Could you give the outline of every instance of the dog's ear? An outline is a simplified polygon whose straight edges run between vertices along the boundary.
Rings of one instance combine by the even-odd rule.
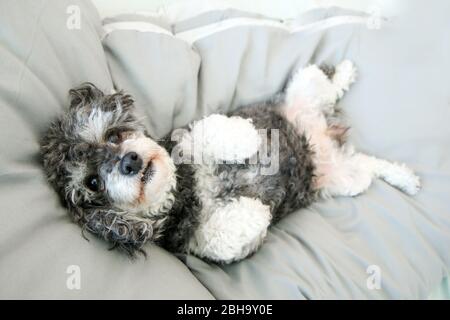
[[[84,83],[78,87],[69,90],[70,108],[74,108],[81,107],[92,102],[93,101],[102,98],[104,95],[102,91],[97,88],[94,84],[86,82],[88,83]]]
[[[122,91],[120,91],[105,97],[104,105],[105,109],[110,110],[115,110],[119,105],[123,111],[131,111],[134,107],[134,101],[131,95],[127,94]]]
[[[80,224],[84,230],[86,230],[105,240],[113,245],[111,249],[117,248],[127,253],[130,257],[134,258],[137,252],[146,256],[143,246],[152,239],[153,233],[152,225],[132,215],[121,212],[117,212],[111,209],[95,208],[89,208],[71,207],[70,209],[76,222]]]

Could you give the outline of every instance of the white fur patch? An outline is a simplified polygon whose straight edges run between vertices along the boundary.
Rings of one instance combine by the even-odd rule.
[[[84,180],[87,174],[87,167],[85,163],[80,163],[75,166],[68,168],[69,172],[69,183],[66,185],[65,190],[66,198],[70,198],[71,202],[74,204],[76,204],[78,200],[77,196],[81,196],[85,200],[89,200],[90,196],[90,191],[86,189],[80,188],[80,186],[84,185]],[[81,190],[81,194],[77,194],[77,190]]]
[[[355,154],[353,161],[359,161],[360,165],[363,169],[374,177],[378,177],[395,187],[410,195],[415,195],[419,191],[421,186],[419,177],[409,168],[404,164],[392,162],[363,154]]]
[[[268,206],[264,205],[258,200],[245,197],[240,197],[225,205],[216,209],[206,222],[202,223],[196,231],[189,244],[189,250],[193,253],[201,257],[205,257],[214,261],[225,263],[230,263],[244,258],[258,249],[266,235],[271,218],[270,210]]]
[[[286,107],[295,107],[301,105],[305,108],[314,108],[322,111],[326,111],[333,108],[338,97],[336,89],[332,82],[327,77],[316,65],[311,65],[299,70],[294,74],[286,92]]]
[[[332,79],[332,81],[336,89],[338,96],[338,98],[342,98],[344,92],[349,90],[350,85],[356,80],[357,72],[356,68],[352,62],[348,60],[343,60],[336,68],[335,73]]]
[[[94,108],[90,114],[86,121],[80,121],[82,127],[79,131],[82,138],[87,141],[94,142],[99,142],[103,141],[103,137],[106,129],[114,116],[112,112],[106,112],[98,108]]]
[[[240,117],[229,117],[217,114],[213,114],[205,118],[194,123],[191,127],[191,132],[185,136],[182,140],[183,149],[189,154],[193,155],[195,163],[201,163],[198,158],[208,161],[226,161],[232,162],[241,161],[251,157],[256,154],[261,143],[261,139],[250,119],[244,119]]]
[[[420,187],[420,178],[414,174],[414,172],[403,164],[393,163],[386,160],[380,159],[360,153],[350,153],[342,156],[338,163],[334,164],[333,170],[323,177],[322,186],[322,191],[326,194],[333,196],[355,196],[360,194],[367,190],[371,184],[374,178],[380,178],[408,194],[413,195],[419,191]]]
[[[344,92],[349,90],[350,85],[356,80],[357,70],[350,60],[345,60],[337,65],[332,80],[329,79],[319,67],[315,65],[311,65],[303,69],[299,69],[293,76],[286,93],[286,106],[292,106],[301,103],[321,110],[326,113],[332,111],[335,105],[337,99],[342,98]]]

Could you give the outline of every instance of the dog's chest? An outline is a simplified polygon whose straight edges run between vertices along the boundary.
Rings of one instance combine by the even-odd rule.
[[[246,196],[250,193],[250,189],[258,180],[254,178],[258,175],[259,168],[253,165],[239,164],[203,164],[194,166],[194,184],[193,189],[201,203],[201,208],[198,213],[198,216],[201,221],[208,219],[211,214],[219,207],[223,206],[227,203],[242,196]]]

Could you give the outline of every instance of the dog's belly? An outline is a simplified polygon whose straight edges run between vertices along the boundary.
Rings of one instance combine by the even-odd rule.
[[[315,198],[316,192],[313,186],[314,167],[311,149],[305,136],[298,133],[299,132],[280,112],[280,106],[275,104],[257,104],[241,108],[229,115],[251,119],[256,129],[267,129],[267,145],[269,164],[258,157],[257,162],[253,164],[233,165],[217,165],[217,175],[226,177],[224,187],[221,191],[221,196],[236,197],[243,196],[260,199],[263,203],[270,206],[273,219],[273,223],[292,211],[308,206]]]
[[[276,222],[287,214],[296,210],[307,206],[314,200],[316,193],[313,187],[314,168],[311,151],[305,136],[298,134],[296,129],[281,115],[279,105],[254,105],[242,108],[228,115],[250,118],[256,129],[267,129],[267,145],[270,162],[261,161],[259,156],[256,162],[249,160],[241,164],[226,164],[222,163],[183,165],[177,166],[177,183],[179,192],[176,196],[176,202],[171,213],[172,218],[166,229],[166,235],[163,246],[172,251],[181,252],[186,252],[189,241],[199,226],[207,222],[213,214],[228,204],[241,198],[248,199],[257,199],[270,208],[272,218],[271,223]]]

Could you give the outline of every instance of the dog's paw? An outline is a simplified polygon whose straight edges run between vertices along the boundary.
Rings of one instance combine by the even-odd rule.
[[[410,195],[415,195],[419,192],[421,188],[421,184],[420,179],[418,176],[415,176],[416,180],[411,186],[409,186],[407,190],[404,190]]]
[[[257,250],[262,243],[267,233],[267,229],[271,220],[270,208],[262,204],[260,200],[243,197],[234,200],[223,207],[217,209],[205,223],[199,226],[189,244],[189,250],[196,255],[221,263],[229,263],[243,259]]]
[[[333,82],[335,85],[338,92],[338,97],[341,98],[345,91],[349,90],[351,84],[356,81],[357,74],[357,70],[353,63],[349,60],[345,60],[337,65],[333,78]]]
[[[413,170],[412,170],[404,164],[400,164],[396,163],[389,172],[389,175],[385,176],[385,180],[391,184],[395,186],[404,192],[409,195],[416,195],[421,188],[421,182],[419,177],[415,174]]]
[[[291,107],[300,106],[307,106],[315,108],[319,108],[326,111],[333,108],[337,98],[337,95],[335,87],[325,73],[316,65],[310,65],[302,69],[299,69],[293,76],[286,90],[286,105]]]
[[[414,195],[418,193],[420,191],[421,187],[421,182],[419,176],[418,176],[411,170],[405,166],[406,170],[407,169],[404,175],[405,175],[405,182],[402,188],[401,189],[406,193],[409,195]]]

